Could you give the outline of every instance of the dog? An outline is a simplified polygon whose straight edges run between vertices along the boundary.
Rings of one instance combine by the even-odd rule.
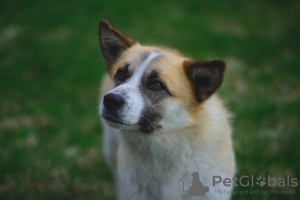
[[[230,195],[218,194],[217,190],[226,190],[230,192],[232,188],[220,184],[213,186],[212,181],[212,176],[233,177],[235,172],[235,163],[231,135],[230,114],[225,108],[221,100],[215,93],[222,84],[225,70],[225,63],[219,60],[205,61],[197,61],[186,58],[177,51],[165,47],[153,46],[144,46],[117,30],[106,20],[101,20],[99,26],[99,41],[107,72],[103,80],[101,90],[101,99],[99,111],[102,119],[103,129],[103,151],[108,164],[114,172],[116,185],[116,198],[120,200],[168,200],[183,199],[183,191],[178,179],[189,170],[198,171],[203,185],[210,188],[204,197],[211,200],[218,199],[229,199]]]

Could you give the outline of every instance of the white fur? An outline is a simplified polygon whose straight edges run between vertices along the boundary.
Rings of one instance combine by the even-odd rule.
[[[191,121],[189,120],[189,116],[185,109],[174,99],[172,98],[165,103],[166,107],[165,110],[164,115],[160,123],[164,129],[168,130],[169,131],[176,129],[179,127],[184,127],[189,126],[191,125]]]

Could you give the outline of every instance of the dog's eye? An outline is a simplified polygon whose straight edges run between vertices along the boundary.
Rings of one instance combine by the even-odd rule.
[[[165,87],[162,82],[158,81],[153,81],[155,82],[151,83],[150,88],[152,90],[160,90],[165,88]]]
[[[125,72],[121,71],[118,71],[116,75],[117,79],[121,81],[124,81],[126,78]]]

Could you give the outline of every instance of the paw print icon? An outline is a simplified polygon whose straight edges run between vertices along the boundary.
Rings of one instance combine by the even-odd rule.
[[[266,184],[265,177],[258,176],[260,177],[256,177],[256,181],[257,179],[256,184],[262,187],[263,186]]]

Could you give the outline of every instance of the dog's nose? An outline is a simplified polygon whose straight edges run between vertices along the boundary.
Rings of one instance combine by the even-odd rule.
[[[106,109],[110,110],[113,109],[117,109],[122,107],[125,101],[124,100],[122,97],[122,96],[116,94],[110,93],[104,96],[103,103]]]

